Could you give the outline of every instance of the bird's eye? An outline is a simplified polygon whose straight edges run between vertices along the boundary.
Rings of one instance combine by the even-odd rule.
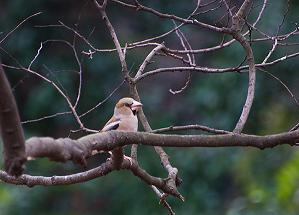
[[[126,108],[127,107],[130,107],[130,104],[129,103],[125,103]]]

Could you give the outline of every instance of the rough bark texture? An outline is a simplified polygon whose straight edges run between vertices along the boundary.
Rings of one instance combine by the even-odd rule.
[[[25,152],[24,137],[17,108],[17,106],[8,81],[6,77],[0,59],[0,126],[0,130],[4,145],[4,165],[5,171],[14,176],[18,176],[22,174],[23,170],[23,165],[26,160],[25,156]]]
[[[231,147],[240,146],[244,147],[248,146],[262,149],[267,148],[271,148],[278,145],[286,144],[293,145],[299,141],[299,130],[288,132],[272,135],[263,136],[240,134],[233,133],[221,135],[176,135],[156,134],[144,132],[131,132],[111,131],[88,135],[76,140],[74,140],[67,138],[54,139],[49,137],[35,137],[31,138],[26,141],[26,152],[28,157],[47,157],[53,160],[60,161],[65,161],[70,160],[77,162],[91,156],[93,150],[102,151],[100,150],[109,151],[122,146],[135,144],[152,146],[173,147]]]

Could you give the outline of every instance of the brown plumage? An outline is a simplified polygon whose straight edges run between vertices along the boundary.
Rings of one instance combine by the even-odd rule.
[[[101,131],[102,132],[113,130],[125,131],[132,132],[136,132],[138,129],[138,122],[137,113],[140,108],[142,104],[129,97],[125,97],[125,98],[120,99],[117,103],[114,109],[114,113],[110,120],[107,122]],[[117,148],[112,151],[112,159],[114,163],[115,166],[119,168],[121,164],[123,153],[123,149],[121,148]],[[131,158],[129,158],[125,156],[125,158],[129,159]]]

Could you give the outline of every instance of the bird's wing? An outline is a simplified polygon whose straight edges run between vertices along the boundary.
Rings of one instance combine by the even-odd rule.
[[[121,120],[116,118],[113,116],[105,125],[101,131],[103,132],[106,131],[115,130],[119,127]]]

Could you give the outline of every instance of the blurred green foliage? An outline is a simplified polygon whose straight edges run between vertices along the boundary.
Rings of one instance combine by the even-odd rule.
[[[218,148],[168,149],[172,162],[179,170],[184,182],[179,189],[186,198],[185,204],[169,197],[170,203],[177,214],[234,215],[298,215],[299,205],[299,152],[295,147],[281,146],[272,149],[260,150],[249,148]],[[0,183],[0,215],[40,214],[44,215],[145,214],[166,214],[165,209],[158,204],[157,198],[148,186],[127,172],[121,171],[85,183],[68,186],[44,187],[38,186],[31,188]],[[151,77],[138,84],[145,111],[153,128],[157,128],[165,126],[197,123],[228,130],[233,129],[245,100],[247,79],[247,74],[193,74],[190,86],[182,93],[174,96],[167,91],[171,89],[178,89],[183,85],[188,75],[181,73],[171,73]],[[26,17],[39,11],[43,12],[20,27],[3,43],[1,53],[4,63],[11,65],[18,65],[5,51],[16,58],[23,66],[28,66],[43,41],[51,39],[60,39],[72,42],[75,36],[63,27],[37,27],[44,25],[57,25],[59,20],[66,24],[75,28],[88,38],[97,48],[112,48],[113,44],[109,35],[92,4],[88,1],[61,1],[55,0],[29,1],[5,0],[0,2],[0,39]],[[281,84],[266,73],[258,71],[256,95],[252,111],[244,132],[262,135],[285,131],[291,128],[299,119],[298,107]],[[92,60],[83,55],[80,51],[88,51],[89,47],[77,38],[76,47],[83,66],[83,78],[82,95],[78,108],[79,113],[85,112],[109,95],[122,81],[119,62],[116,53],[94,54]],[[22,120],[34,119],[59,112],[68,111],[67,104],[54,88],[32,75],[19,71],[6,69],[17,100]],[[72,50],[62,43],[47,43],[32,68],[51,79],[64,88],[71,100],[75,102],[78,85],[78,68]],[[168,31],[174,25],[168,20],[162,20],[150,14],[137,12],[109,3],[108,12],[120,38],[121,43],[137,41]],[[295,29],[298,16],[299,3],[294,0],[289,1],[289,9],[285,0],[268,1],[265,12],[258,27],[270,35],[275,35],[286,11],[289,10],[279,33],[286,33]],[[79,129],[71,114],[32,123],[24,124],[26,137],[37,136],[63,137],[70,135],[70,130]],[[244,53],[240,45],[236,44],[221,51],[196,56],[197,63],[202,66],[224,67],[239,64],[244,58]],[[94,111],[81,118],[87,127],[99,130],[111,115],[115,101],[129,92],[124,84],[111,98]],[[64,175],[84,170],[70,163],[60,164],[50,162],[46,159],[39,159],[27,163],[27,173],[34,175]],[[269,71],[281,79],[294,93],[298,97],[299,88],[298,59],[292,59],[270,68]],[[222,36],[205,30],[185,25],[181,30],[185,33],[193,48],[208,47],[220,43]],[[144,1],[143,3],[160,11],[187,17],[195,5],[195,1]],[[139,147],[139,157],[141,165],[152,174],[165,177],[166,173],[162,168],[156,155],[150,147]],[[128,50],[127,59],[130,70],[134,73],[150,49]],[[261,62],[273,44],[269,43],[253,43],[256,62]],[[298,51],[298,46],[288,46],[274,52],[271,60]],[[211,23],[222,17],[218,9],[208,15],[201,15],[198,19]],[[173,65],[173,61],[160,56],[149,68],[153,68]],[[255,1],[249,21],[253,21],[262,6],[262,1]],[[168,46],[176,48],[179,42],[174,34],[163,39]],[[89,168],[97,165],[106,158],[99,157],[89,160]],[[289,40],[298,43],[298,36],[294,37]],[[253,32],[252,37],[258,37],[259,33]],[[71,134],[74,138],[79,135]],[[238,5],[243,1],[236,1]]]

